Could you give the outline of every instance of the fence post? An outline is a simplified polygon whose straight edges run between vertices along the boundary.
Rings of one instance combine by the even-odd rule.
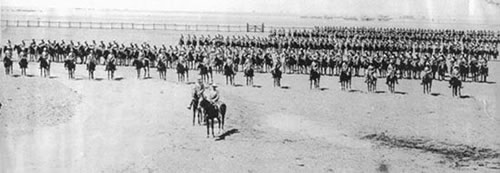
[[[262,23],[262,31],[263,33],[265,29],[264,28],[264,23]]]
[[[68,28],[72,28],[71,23],[72,22],[68,22]]]
[[[206,31],[209,31],[209,25],[206,25]]]
[[[195,30],[198,31],[198,24],[195,25]]]
[[[134,29],[134,23],[131,23],[132,29]]]
[[[60,28],[61,23],[62,22],[58,21],[58,28]]]
[[[174,24],[174,25],[174,29],[176,32],[177,28],[176,24]]]
[[[220,25],[217,25],[217,31],[220,32]]]
[[[102,25],[104,24],[101,22],[100,23],[100,29],[104,28],[103,27]]]
[[[230,25],[228,25],[227,28],[228,30],[226,31],[231,32],[230,29]]]
[[[246,29],[248,33],[249,31],[249,24],[248,23],[246,24],[247,28],[248,29]]]
[[[19,27],[19,20],[17,20],[17,22],[16,26]]]
[[[143,22],[142,27],[143,31],[145,28],[145,24]]]
[[[162,24],[164,25],[164,30],[167,30],[166,24]]]
[[[29,23],[30,24],[29,20],[28,19],[27,23],[27,27],[30,27]]]

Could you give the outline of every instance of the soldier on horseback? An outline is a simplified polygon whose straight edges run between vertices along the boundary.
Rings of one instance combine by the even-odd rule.
[[[201,78],[198,78],[198,82],[193,88],[192,96],[193,98],[188,107],[186,108],[191,109],[192,106],[197,106],[194,104],[197,104],[199,99],[204,94],[205,88],[204,84]]]

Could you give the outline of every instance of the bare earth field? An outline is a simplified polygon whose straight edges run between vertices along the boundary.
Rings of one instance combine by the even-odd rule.
[[[177,83],[174,71],[168,70],[167,81],[158,80],[156,71],[152,70],[152,79],[135,80],[135,70],[130,67],[118,67],[117,80],[107,81],[102,65],[98,67],[95,81],[88,80],[83,66],[77,66],[77,80],[68,80],[62,64],[54,64],[51,79],[39,77],[38,63],[31,63],[28,71],[29,77],[20,77],[17,63],[15,67],[15,76],[6,76],[2,65],[0,80],[0,172],[192,172],[498,172],[500,168],[500,117],[497,111],[499,92],[498,86],[500,62],[490,62],[491,83],[465,83],[461,99],[453,98],[446,82],[434,81],[433,95],[423,95],[418,80],[402,80],[396,88],[397,94],[386,93],[386,86],[379,82],[378,93],[367,94],[362,78],[353,79],[353,92],[340,92],[338,77],[322,76],[321,90],[309,90],[308,75],[284,75],[282,82],[285,88],[273,88],[271,74],[256,74],[254,87],[240,86],[236,87],[226,86],[222,75],[215,75],[223,100],[228,106],[225,131],[217,138],[206,138],[205,126],[192,125],[191,111],[185,109],[190,100],[191,84]],[[240,72],[236,77],[236,84],[245,84]],[[190,81],[194,81],[196,72],[191,71]]]

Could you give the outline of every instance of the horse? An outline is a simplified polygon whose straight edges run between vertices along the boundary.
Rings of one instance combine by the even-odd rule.
[[[389,91],[392,93],[396,92],[395,91],[395,85],[398,84],[398,77],[397,77],[395,72],[391,72],[393,73],[389,73],[389,75],[387,75],[386,79],[386,83],[388,86]]]
[[[253,81],[254,71],[252,67],[249,67],[244,70],[244,75],[246,78],[246,84],[247,86],[252,85],[253,85]]]
[[[13,62],[10,58],[9,59],[6,55],[3,60],[4,64],[5,70],[6,75],[10,75],[12,73],[13,69]]]
[[[159,59],[161,60],[158,60],[157,69],[159,73],[159,78],[165,80],[166,80],[166,72],[167,72],[166,68],[166,64],[164,60],[163,59]]]
[[[50,77],[50,61],[49,61],[45,58],[41,57],[39,58],[40,66],[40,76],[46,77]]]
[[[479,68],[477,63],[473,61],[471,61],[469,65],[469,70],[471,75],[472,81],[477,82],[478,80],[478,76]]]
[[[108,80],[112,80],[114,77],[114,71],[116,70],[116,66],[114,60],[115,59],[108,58],[108,61],[106,65],[105,71],[107,71]]]
[[[431,93],[432,83],[433,78],[432,77],[432,73],[425,73],[422,77],[422,81],[421,85],[423,85],[423,93],[425,94],[429,94]]]
[[[374,92],[376,91],[376,87],[377,79],[375,76],[371,75],[367,75],[366,78],[365,83],[367,83],[367,86],[368,92]]]
[[[28,67],[28,61],[26,56],[24,54],[24,57],[20,59],[19,64],[21,71],[21,75],[27,76],[26,75],[26,70]]]
[[[207,66],[202,63],[199,63],[197,67],[199,70],[199,75],[201,76],[201,80],[204,82],[208,82],[209,81],[209,77],[208,70]]]
[[[196,119],[196,113],[198,113],[197,115],[198,121],[198,125],[201,125],[202,120],[203,122],[202,110],[200,106],[199,108],[200,99],[198,95],[195,95],[192,101],[191,106],[192,106],[191,108],[193,112],[193,126],[195,125]]]
[[[143,61],[142,61],[137,58],[132,62],[132,66],[135,66],[136,67],[137,75],[137,79],[141,79],[140,78],[141,69],[145,67],[144,66]]]
[[[91,58],[87,63],[86,68],[88,72],[89,76],[89,79],[94,79],[94,72],[96,67],[96,63],[94,59]]]
[[[68,79],[74,79],[74,73],[76,68],[75,61],[72,59],[68,59],[64,61],[64,66],[68,71]]]
[[[281,85],[280,81],[282,77],[282,73],[280,69],[278,68],[274,68],[276,69],[271,70],[271,72],[273,79],[273,86],[276,87],[276,86],[281,87]]]
[[[351,73],[351,69],[349,68],[345,68],[347,69],[342,69],[342,71],[340,73],[339,81],[341,84],[341,90],[344,91],[347,89],[350,89]]]
[[[480,65],[479,68],[479,81],[481,82],[485,82],[487,81],[488,71],[488,67],[485,65]]]
[[[177,64],[176,71],[177,69],[178,78],[178,82],[184,82],[185,80],[185,74],[187,70],[185,69],[187,69],[182,63],[178,62]]]
[[[450,86],[452,89],[452,95],[453,97],[457,96],[461,96],[461,88],[463,88],[462,85],[462,81],[460,81],[457,77],[453,76],[453,78],[452,76],[449,82]]]
[[[437,69],[438,77],[437,76],[438,80],[444,80],[445,78],[445,73],[446,73],[448,68],[445,62],[440,62],[438,66],[438,71]]]
[[[148,58],[144,58],[143,60],[143,64],[142,62],[143,66],[144,74],[144,78],[149,77],[150,77],[150,60]]]
[[[312,68],[310,70],[310,75],[309,73],[310,77],[309,79],[310,81],[310,89],[312,89],[314,85],[314,88],[319,88],[320,84],[320,73],[316,70]]]
[[[232,64],[225,64],[224,67],[224,75],[226,79],[226,85],[231,84],[229,85],[234,85],[234,73],[235,75],[234,69]]]
[[[223,102],[218,108],[218,106],[211,103],[207,100],[206,100],[205,96],[202,96],[199,102],[199,106],[201,107],[202,111],[201,111],[204,115],[204,119],[206,120],[207,132],[207,138],[209,137],[210,127],[212,130],[212,136],[215,137],[214,132],[214,119],[217,119],[219,126],[218,125],[219,131],[224,129],[224,123],[226,110],[226,106]]]

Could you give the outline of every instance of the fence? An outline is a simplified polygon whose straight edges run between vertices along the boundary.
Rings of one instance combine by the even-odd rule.
[[[63,21],[18,20],[1,20],[0,26],[11,27],[34,27],[57,28],[67,28],[90,29],[119,29],[126,30],[124,29],[141,30],[157,30],[180,31],[204,31],[227,32],[266,32],[275,29],[312,29],[312,27],[290,27],[268,26],[263,25],[265,24],[257,25],[252,25],[247,23],[246,25],[226,25],[182,24],[169,24],[147,23],[136,23],[114,22],[85,22]]]

